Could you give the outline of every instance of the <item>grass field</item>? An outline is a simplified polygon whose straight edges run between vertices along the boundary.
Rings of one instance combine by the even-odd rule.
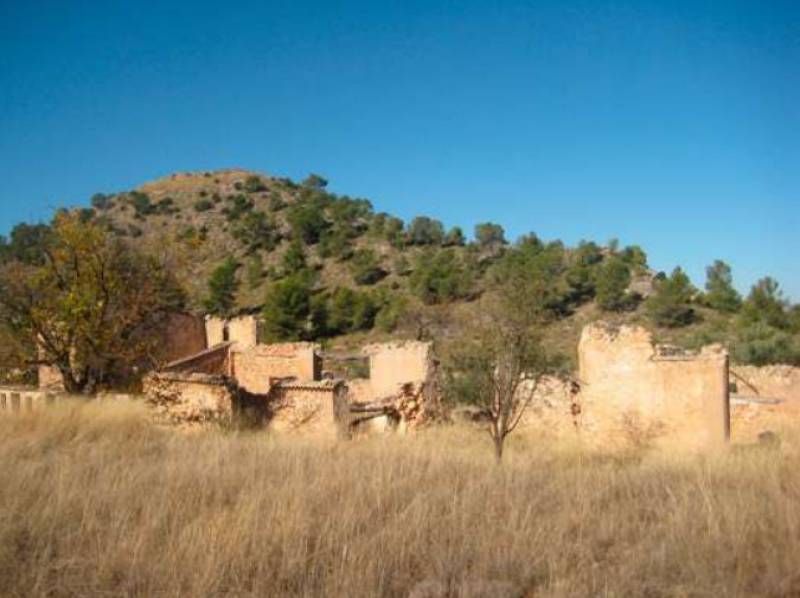
[[[488,438],[471,429],[449,428],[408,436],[328,445],[273,439],[265,434],[181,434],[152,427],[137,409],[126,405],[65,406],[38,413],[0,418],[0,595],[9,596],[137,595],[142,596],[405,596],[422,580],[436,580],[457,594],[467,581],[509,581],[525,596],[777,596],[800,595],[800,460],[787,437],[781,450],[732,451],[716,457],[673,457],[655,454],[590,455],[573,448],[538,446],[533,438],[511,442],[505,464],[495,467]]]

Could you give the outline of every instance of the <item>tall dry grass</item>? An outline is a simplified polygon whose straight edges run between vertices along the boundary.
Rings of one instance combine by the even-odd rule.
[[[462,429],[438,430],[409,437],[378,439],[329,446],[270,438],[266,435],[180,434],[151,427],[135,408],[108,406],[63,407],[36,414],[0,418],[0,594],[15,596],[113,595],[404,596],[421,580],[436,579],[457,589],[464,580],[506,580],[530,596],[779,596],[800,594],[800,458],[790,451],[744,451],[708,458],[655,455],[594,455],[537,445],[534,440],[512,442],[504,465],[496,468],[487,437]]]

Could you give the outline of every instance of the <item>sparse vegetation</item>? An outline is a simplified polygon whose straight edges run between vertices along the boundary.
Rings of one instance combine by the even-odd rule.
[[[149,425],[135,406],[89,404],[0,419],[0,513],[0,594],[9,596],[106,595],[405,596],[426,579],[456,588],[468,582],[505,581],[530,596],[650,595],[787,596],[799,592],[795,565],[800,561],[800,545],[795,526],[800,491],[795,473],[800,464],[796,447],[775,458],[773,451],[732,452],[708,458],[632,452],[588,455],[577,447],[555,447],[540,438],[511,436],[502,467],[494,467],[485,433],[455,426],[404,437],[365,440],[343,448],[261,435],[215,433],[179,435]],[[797,447],[797,431],[781,432],[784,443]]]

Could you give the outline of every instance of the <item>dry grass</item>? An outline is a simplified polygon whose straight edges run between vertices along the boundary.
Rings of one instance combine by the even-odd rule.
[[[798,595],[800,591],[800,459],[790,451],[742,451],[711,458],[671,458],[655,455],[587,456],[574,450],[537,448],[533,442],[512,444],[505,465],[494,467],[488,441],[468,430],[438,430],[409,438],[380,439],[330,446],[271,439],[264,435],[182,435],[150,427],[136,409],[108,406],[61,407],[44,413],[0,418],[0,594],[16,596],[57,595],[116,595],[405,596],[418,581],[437,578],[456,587],[465,579],[509,580],[530,596],[673,596]]]

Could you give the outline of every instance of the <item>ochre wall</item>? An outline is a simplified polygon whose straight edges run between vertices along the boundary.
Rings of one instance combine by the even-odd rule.
[[[370,366],[370,389],[374,399],[383,398],[397,394],[401,386],[406,383],[424,381],[428,378],[432,364],[432,348],[430,343],[418,341],[407,341],[403,342],[368,345],[363,351],[369,356]]]
[[[253,315],[244,315],[227,320],[214,316],[206,316],[205,321],[205,329],[207,344],[209,348],[226,341],[239,343],[240,348],[245,349],[254,347],[257,343],[257,318]],[[225,330],[226,326],[228,331],[227,338],[225,338]]]
[[[182,426],[207,425],[230,421],[232,414],[232,396],[219,378],[203,374],[182,374],[163,373],[146,376],[143,383],[145,400],[155,409],[156,418],[166,423]]]
[[[341,400],[341,393],[347,392],[342,384],[329,381],[320,381],[303,384],[286,384],[276,387],[271,394],[271,401],[273,416],[270,420],[268,426],[272,431],[287,433],[300,433],[328,439],[338,438],[342,429],[336,419],[335,408],[337,400]]]
[[[623,326],[615,329],[600,322],[585,327],[579,344],[581,428],[612,441],[638,435],[651,436],[654,441],[673,441],[683,447],[718,446],[724,444],[729,434],[728,369],[728,355],[720,346],[708,346],[696,355],[677,353],[671,356],[659,354],[649,333],[642,328]]]
[[[237,344],[231,352],[232,375],[241,387],[252,393],[266,393],[270,391],[272,379],[293,378],[299,381],[311,381],[318,378],[318,362],[316,356],[320,346],[314,343],[283,343],[270,345],[259,345],[243,350]]]
[[[207,347],[212,347],[223,342],[224,342],[224,328],[226,323],[224,319],[213,316],[206,316],[205,320],[205,324]]]

